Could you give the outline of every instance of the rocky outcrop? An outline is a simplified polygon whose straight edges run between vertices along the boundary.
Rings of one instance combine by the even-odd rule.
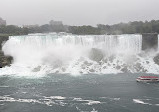
[[[1,50],[0,52],[0,68],[7,66],[11,66],[10,65],[13,59],[11,56],[4,56],[4,54]]]
[[[156,33],[146,33],[142,34],[142,50],[147,51],[151,49],[156,50],[157,50],[158,46],[158,34]]]
[[[1,51],[3,42],[7,41],[9,37],[10,36],[6,35],[1,36],[0,34],[0,49]]]
[[[90,52],[89,57],[90,59],[97,62],[101,61],[104,57],[103,53],[100,49],[94,48],[92,48]]]
[[[10,65],[13,59],[11,56],[5,56],[3,52],[2,51],[2,43],[8,40],[8,36],[0,36],[0,68],[7,66],[11,66]]]
[[[153,59],[156,64],[159,65],[159,54],[157,54]]]

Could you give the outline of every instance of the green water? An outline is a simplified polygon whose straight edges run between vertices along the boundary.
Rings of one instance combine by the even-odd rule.
[[[136,74],[117,74],[97,75],[93,74],[85,75],[74,77],[70,75],[62,74],[49,74],[44,77],[40,78],[32,78],[8,76],[0,76],[0,112],[159,112],[159,83],[153,83],[149,84],[145,83],[138,83],[134,80],[140,75]],[[141,74],[144,75],[149,75],[147,74]]]

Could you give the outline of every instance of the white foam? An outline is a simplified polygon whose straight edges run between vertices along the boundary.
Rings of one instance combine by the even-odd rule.
[[[153,62],[153,56],[142,57],[137,54],[141,52],[141,43],[142,39],[141,35],[97,35],[99,36],[91,35],[80,36],[74,35],[62,35],[56,34],[34,34],[23,36],[11,36],[9,40],[4,44],[2,49],[6,55],[10,55],[14,58],[14,62],[10,67],[0,68],[0,75],[6,75],[27,76],[32,78],[35,77],[39,77],[44,76],[47,74],[54,73],[71,74],[77,76],[81,74],[87,74],[92,73],[99,74],[122,73],[126,70],[132,73],[140,72],[153,73],[159,73],[159,66]],[[93,48],[94,48],[102,52],[103,58],[100,62],[96,62],[96,61],[90,58],[90,53]],[[93,53],[95,58],[99,56],[99,54]],[[135,66],[140,64],[141,67],[135,68]]]
[[[41,96],[40,99],[26,99],[18,98],[14,98],[9,95],[3,95],[5,96],[0,96],[0,102],[18,102],[23,103],[40,104],[48,106],[58,105],[60,106],[64,106],[68,104],[68,103],[72,103],[76,105],[78,104],[87,105],[92,105],[101,104],[102,102],[94,100],[86,99],[78,98],[74,97],[70,97],[54,96]],[[75,101],[77,102],[74,102]]]
[[[50,99],[55,99],[62,100],[66,99],[66,97],[58,96],[51,96],[49,97],[45,97],[43,98]]]
[[[121,99],[119,98],[113,98],[113,100],[118,101]]]
[[[0,102],[17,102],[30,103],[38,103],[42,104],[43,103],[39,101],[34,99],[17,99],[10,97],[4,96],[0,96]]]
[[[134,102],[140,104],[142,104],[153,105],[149,103],[146,103],[143,101],[139,99],[133,99]]]
[[[95,101],[89,100],[88,104],[87,102],[88,105],[101,104],[101,102],[99,101]]]
[[[159,104],[156,104],[154,105],[159,106]]]
[[[101,104],[103,102],[92,100],[88,100],[80,98],[73,98],[73,101],[85,102],[87,102],[83,104],[92,105],[97,104]]]
[[[93,108],[94,109],[90,112],[99,112]]]

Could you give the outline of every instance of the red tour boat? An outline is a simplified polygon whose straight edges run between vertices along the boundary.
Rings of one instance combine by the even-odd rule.
[[[155,76],[141,76],[137,78],[136,81],[139,82],[159,82],[159,77]]]

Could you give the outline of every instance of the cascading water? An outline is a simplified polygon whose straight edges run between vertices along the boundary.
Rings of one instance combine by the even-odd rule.
[[[39,74],[60,73],[81,74],[95,73],[100,74],[110,73],[135,72],[140,72],[159,73],[159,67],[153,60],[153,56],[145,56],[141,55],[142,36],[140,35],[89,35],[84,36],[74,35],[69,34],[65,35],[58,34],[33,34],[22,36],[11,36],[7,42],[3,46],[3,50],[6,55],[10,55],[14,58],[14,62],[10,67],[6,67],[1,70],[1,75],[8,74],[17,74],[21,75],[30,74],[32,75]]]

